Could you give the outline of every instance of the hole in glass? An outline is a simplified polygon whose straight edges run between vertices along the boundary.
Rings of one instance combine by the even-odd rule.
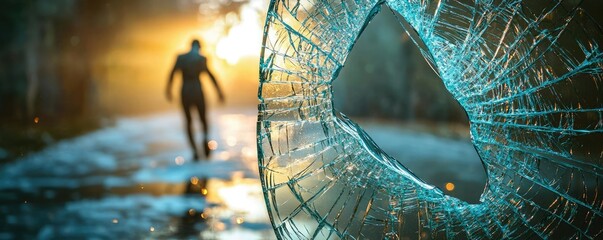
[[[424,181],[439,188],[445,193],[470,203],[477,203],[486,183],[486,173],[469,137],[469,125],[466,113],[447,90],[427,59],[420,53],[421,43],[418,37],[408,36],[392,12],[384,10],[378,13],[358,39],[336,81],[333,82],[334,102],[336,109],[342,112],[359,124],[368,133],[384,152],[396,159]]]

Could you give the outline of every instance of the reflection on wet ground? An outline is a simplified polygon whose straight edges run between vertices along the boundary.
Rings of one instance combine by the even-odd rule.
[[[50,189],[40,196],[36,195],[23,196],[23,201],[2,200],[2,212],[6,221],[2,228],[3,232],[0,239],[27,239],[38,238],[45,239],[120,238],[168,238],[187,239],[191,238],[214,239],[265,239],[274,238],[265,211],[263,199],[256,179],[242,178],[235,178],[228,180],[191,177],[188,182],[177,184],[148,184],[138,187],[103,189],[93,186],[75,189]]]
[[[0,166],[0,239],[144,239],[274,239],[264,201],[258,176],[255,135],[257,112],[253,109],[223,109],[210,112],[212,148],[213,152],[209,159],[193,163],[185,139],[181,116],[174,112],[142,117],[118,119],[115,125],[75,138],[62,141],[16,161]],[[449,139],[409,130],[394,124],[366,123],[364,128],[385,151],[413,170],[417,170],[418,176],[444,190],[448,194],[465,199],[479,198],[484,182],[483,169],[472,145],[465,140]]]
[[[274,235],[268,219],[257,173],[257,160],[255,150],[255,131],[256,111],[236,109],[215,111],[209,115],[213,126],[210,135],[213,150],[212,157],[200,162],[192,162],[187,150],[180,115],[172,113],[118,120],[115,126],[103,129],[72,139],[60,142],[41,151],[0,167],[0,223],[0,239],[80,239],[84,238],[121,239],[155,238],[182,239],[273,239]]]

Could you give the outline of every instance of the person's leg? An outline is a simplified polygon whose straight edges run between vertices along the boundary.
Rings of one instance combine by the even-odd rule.
[[[190,111],[192,106],[189,102],[183,99],[182,102],[182,106],[184,111],[185,117],[186,131],[188,138],[189,144],[193,152],[193,157],[194,161],[199,159],[195,142],[194,138],[193,129],[192,117]]]
[[[204,101],[201,100],[201,101],[197,103],[197,109],[199,114],[199,118],[201,125],[203,133],[203,139],[204,153],[207,159],[208,156],[209,158],[210,150],[208,144],[208,139],[209,135],[208,130],[208,122],[206,117],[206,113]]]

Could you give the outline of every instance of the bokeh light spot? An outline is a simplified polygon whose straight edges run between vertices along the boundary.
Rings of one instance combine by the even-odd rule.
[[[207,142],[209,149],[214,150],[216,150],[218,146],[218,145],[217,141],[213,140],[209,141],[208,144]]]
[[[447,191],[453,191],[455,189],[455,185],[453,183],[447,182],[449,183],[446,183],[445,187]]]

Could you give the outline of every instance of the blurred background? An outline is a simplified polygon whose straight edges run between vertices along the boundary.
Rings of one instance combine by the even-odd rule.
[[[4,0],[0,13],[0,239],[142,238],[265,239],[274,238],[266,211],[258,177],[255,135],[257,112],[258,67],[263,27],[268,0],[53,0]],[[336,108],[358,122],[382,148],[427,182],[441,188],[446,193],[470,202],[477,202],[485,184],[485,173],[470,141],[466,114],[448,92],[389,10],[384,8],[370,24],[355,46],[334,86]],[[177,55],[189,51],[191,39],[200,39],[211,69],[225,92],[226,103],[219,106],[213,86],[202,76],[209,112],[211,158],[193,163],[187,146],[179,100],[169,103],[164,94],[168,76]],[[178,93],[180,79],[177,75],[174,93]]]

